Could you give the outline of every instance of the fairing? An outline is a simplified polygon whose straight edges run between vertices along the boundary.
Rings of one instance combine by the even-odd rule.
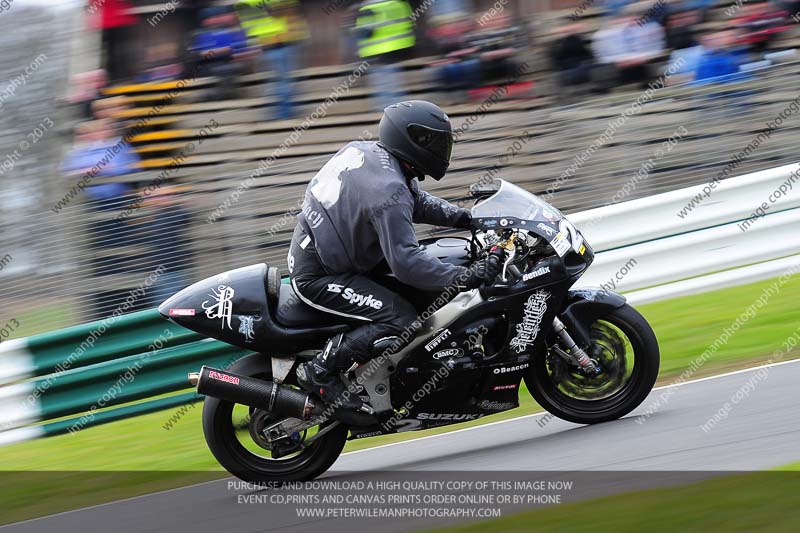
[[[568,276],[575,278],[591,264],[594,256],[593,251],[577,228],[556,208],[529,192],[507,181],[500,179],[495,182],[500,184],[498,190],[491,196],[476,203],[472,209],[473,222],[483,231],[500,231],[510,229],[518,229],[525,230],[541,238],[550,245],[563,264]]]

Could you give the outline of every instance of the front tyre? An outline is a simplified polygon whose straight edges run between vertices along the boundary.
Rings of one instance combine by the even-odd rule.
[[[617,419],[627,414],[641,404],[653,388],[658,375],[660,358],[658,345],[654,332],[646,320],[632,307],[626,304],[595,320],[590,326],[591,345],[585,348],[589,356],[599,363],[604,372],[597,376],[587,376],[583,371],[568,363],[551,349],[546,357],[537,358],[524,378],[528,389],[536,401],[545,409],[556,417],[579,424],[594,424]]]
[[[307,447],[292,454],[273,458],[272,452],[257,443],[252,435],[252,425],[269,415],[263,412],[212,397],[206,397],[203,408],[203,430],[206,441],[214,457],[228,472],[247,482],[258,483],[303,481],[313,479],[325,472],[336,461],[345,445],[348,429],[341,424],[322,435]],[[271,378],[271,370],[268,357],[263,354],[252,354],[235,362],[228,370],[238,374],[265,379]]]

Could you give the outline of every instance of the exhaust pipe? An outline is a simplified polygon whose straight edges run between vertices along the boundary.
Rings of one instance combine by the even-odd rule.
[[[203,366],[199,373],[190,373],[188,377],[190,383],[196,386],[197,393],[223,400],[266,410],[277,415],[301,419],[305,420],[323,414],[323,409],[314,403],[308,394],[299,390],[272,382],[253,378],[209,367]]]

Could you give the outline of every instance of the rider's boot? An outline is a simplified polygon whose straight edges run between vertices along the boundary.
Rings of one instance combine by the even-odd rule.
[[[298,383],[308,391],[318,396],[328,405],[339,408],[357,410],[362,410],[363,404],[356,391],[348,390],[342,379],[342,372],[348,372],[358,366],[341,349],[343,334],[338,334],[329,340],[323,351],[312,360],[300,365],[297,370]]]

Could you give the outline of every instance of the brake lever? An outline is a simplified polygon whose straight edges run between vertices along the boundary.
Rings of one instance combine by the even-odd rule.
[[[513,260],[516,254],[516,247],[510,250],[506,250],[507,254],[507,257],[503,265],[501,276],[502,281],[505,283],[507,282],[507,277],[506,275],[508,267]]]

